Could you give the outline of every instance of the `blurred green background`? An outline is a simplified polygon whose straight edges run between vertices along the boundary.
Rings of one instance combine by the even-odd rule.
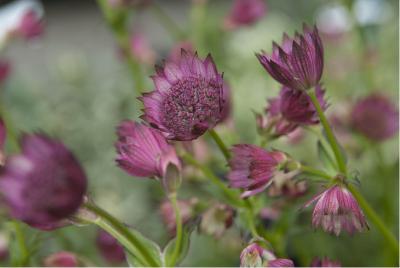
[[[44,36],[33,42],[13,42],[4,53],[12,62],[13,72],[2,90],[3,106],[18,133],[42,130],[63,140],[74,152],[81,161],[89,177],[89,193],[98,204],[164,246],[168,237],[158,211],[159,202],[164,199],[161,187],[156,181],[134,179],[115,166],[115,127],[123,118],[137,119],[141,103],[137,101],[133,81],[125,64],[118,57],[113,36],[94,1],[49,0],[44,2],[46,28]],[[215,57],[219,70],[224,72],[224,79],[230,82],[233,96],[233,116],[236,130],[232,134],[225,126],[220,127],[221,135],[230,143],[244,142],[255,143],[259,142],[252,110],[260,111],[265,107],[267,97],[278,95],[279,86],[262,68],[253,53],[263,50],[270,51],[272,40],[280,41],[283,31],[291,35],[301,28],[302,23],[314,24],[321,9],[333,4],[352,4],[352,1],[295,0],[269,0],[267,16],[255,25],[221,35],[219,26],[230,7],[230,1],[208,1],[206,13],[191,8],[193,1],[155,1],[182,29],[186,30],[202,56],[209,52]],[[378,91],[387,95],[397,103],[398,97],[398,0],[377,2],[387,7],[382,20],[373,25],[361,26],[354,21],[352,27],[339,38],[334,39],[324,36],[325,66],[323,79],[330,105],[328,113],[342,108],[341,103]],[[351,236],[344,234],[336,237],[311,228],[311,211],[298,211],[304,201],[317,192],[311,191],[292,205],[293,225],[285,233],[285,252],[299,265],[308,265],[314,256],[327,257],[341,261],[343,266],[383,266],[396,264],[398,256],[390,255],[385,241],[372,224],[369,231]],[[398,151],[399,146],[397,137],[382,144],[376,145],[362,143],[362,154],[350,155],[350,169],[359,173],[362,193],[398,236],[399,216]],[[35,264],[39,266],[42,257],[62,249],[78,253],[96,265],[107,265],[99,255],[94,243],[96,228],[70,226],[51,233],[43,233],[24,226],[24,230],[31,238],[39,236],[42,243],[35,256]],[[182,265],[189,266],[238,266],[240,252],[245,245],[237,228],[233,227],[218,241],[208,236],[194,233],[189,255]],[[158,61],[165,57],[176,41],[163,26],[150,9],[143,9],[132,15],[131,29],[146,35],[156,52]],[[276,141],[272,146],[286,151],[298,159],[317,166],[315,137],[307,137],[301,144],[293,146],[284,140]],[[179,196],[204,198],[203,191],[197,191],[192,182],[184,180],[184,189]],[[220,174],[227,172],[223,160],[212,142],[208,141],[214,158],[218,160],[215,167]],[[364,60],[366,43],[374,48],[374,57],[368,68]],[[147,92],[154,86],[148,76],[153,73],[153,66],[144,66]]]

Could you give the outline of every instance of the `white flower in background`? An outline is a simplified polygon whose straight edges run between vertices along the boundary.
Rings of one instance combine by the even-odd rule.
[[[332,36],[337,36],[342,34],[348,31],[352,28],[352,21],[349,12],[346,7],[338,3],[331,3],[321,7],[317,12],[316,20],[318,28],[322,33]]]
[[[376,25],[383,24],[391,18],[393,14],[392,9],[395,8],[391,6],[391,4],[384,0],[356,0],[353,6],[353,12],[358,23],[363,26],[372,25]]]

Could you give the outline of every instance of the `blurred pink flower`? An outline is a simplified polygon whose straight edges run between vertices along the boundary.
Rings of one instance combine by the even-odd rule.
[[[115,238],[103,230],[99,228],[96,239],[96,244],[102,256],[107,262],[112,263],[121,263],[125,261],[125,253],[124,249]]]
[[[47,267],[79,267],[81,266],[77,257],[74,253],[66,252],[67,251],[62,251],[60,252],[54,253],[51,255],[45,258],[44,262],[44,266]]]
[[[156,57],[156,55],[149,42],[145,35],[138,33],[131,35],[130,43],[131,51],[132,56],[138,60],[140,62],[144,64],[150,65],[154,65]]]
[[[44,25],[42,21],[38,16],[36,12],[32,10],[29,10],[22,16],[17,32],[20,35],[24,38],[28,40],[38,37],[43,33],[44,29]]]
[[[264,17],[266,13],[267,9],[266,5],[264,0],[235,0],[229,14],[227,16],[224,21],[224,28],[227,30],[232,30],[244,26],[248,26],[252,25]]]
[[[341,267],[341,263],[339,261],[335,261],[331,260],[326,257],[322,258],[315,257],[312,261],[310,265],[310,267]]]

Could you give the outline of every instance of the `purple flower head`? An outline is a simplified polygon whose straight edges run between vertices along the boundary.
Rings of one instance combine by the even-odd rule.
[[[125,254],[124,249],[118,242],[115,238],[103,230],[99,229],[96,239],[96,244],[102,256],[107,262],[112,263],[121,263],[125,261]]]
[[[28,40],[30,40],[39,36],[43,33],[44,27],[42,20],[39,17],[37,13],[33,10],[29,10],[22,16],[17,32],[24,38]]]
[[[200,225],[200,231],[207,234],[212,235],[216,238],[220,238],[229,227],[233,224],[233,220],[235,215],[233,208],[225,204],[218,203],[213,205],[203,213],[202,218]]]
[[[73,253],[63,251],[55,253],[45,258],[44,262],[44,266],[47,267],[80,267],[81,265],[79,261],[77,256]]]
[[[272,179],[281,164],[286,161],[287,157],[283,152],[277,151],[268,152],[261,148],[254,145],[244,144],[234,145],[232,149],[233,155],[229,163],[231,169],[228,175],[228,179],[230,180],[230,186],[236,188],[241,188],[247,190],[242,194],[242,198],[244,198],[261,192],[265,189],[272,183]]]
[[[5,82],[9,75],[11,70],[11,65],[8,61],[4,59],[0,59],[0,85],[1,85]]]
[[[272,53],[269,55],[264,52],[256,55],[260,62],[269,74],[277,81],[283,85],[296,90],[306,90],[317,85],[321,79],[323,68],[323,48],[321,40],[316,27],[312,29],[304,24],[303,27],[303,34],[301,35],[296,32],[294,38],[291,38],[284,33],[281,47],[274,42]]]
[[[65,219],[75,213],[83,201],[87,186],[87,181],[85,173],[79,163],[71,152],[60,142],[50,138],[42,134],[30,134],[23,137],[21,144],[22,152],[18,155],[7,158],[4,171],[0,177],[0,191],[12,216],[34,227],[42,229],[50,229],[60,227],[62,220]]]
[[[176,219],[174,210],[172,205],[170,201],[168,200],[164,200],[160,207],[160,214],[164,223],[165,223],[168,233],[172,235],[173,236],[175,236],[176,226]],[[191,198],[190,200],[178,200],[178,204],[183,224],[187,223],[194,215],[195,217],[195,207],[198,202],[199,201],[195,198]]]
[[[153,127],[163,132],[168,139],[184,141],[196,139],[203,134],[209,129],[214,127],[221,119],[225,101],[223,94],[223,82],[222,75],[218,73],[212,57],[208,55],[205,60],[201,60],[196,53],[193,55],[182,49],[182,55],[179,62],[166,62],[164,67],[156,66],[156,75],[152,76],[153,81],[155,85],[155,90],[149,93],[144,93],[141,99],[144,104],[144,115],[141,117]]]
[[[280,259],[275,256],[273,252],[263,248],[256,243],[252,243],[245,248],[241,253],[240,258],[240,267],[292,267],[294,266],[292,261],[288,259]]]
[[[326,257],[322,258],[323,259],[316,257],[312,260],[310,267],[341,267],[341,263],[339,261],[335,261],[331,260]]]
[[[280,93],[280,111],[283,118],[292,123],[295,123],[301,125],[311,125],[319,123],[319,119],[316,111],[314,106],[311,101],[307,93],[303,91],[296,90],[283,86]],[[318,99],[323,110],[327,109],[327,103],[324,99],[324,95],[325,91],[319,84],[315,88],[315,92]]]
[[[360,100],[355,104],[352,110],[352,114],[351,123],[354,129],[373,141],[383,141],[392,137],[398,133],[399,125],[399,110],[391,101],[384,96],[375,93]]]
[[[251,25],[255,23],[265,16],[267,9],[266,5],[264,0],[235,0],[235,1],[229,14],[225,19],[224,25],[226,29],[234,29],[243,26],[247,26]]]
[[[312,224],[315,228],[321,226],[325,232],[334,234],[338,236],[343,229],[352,235],[356,231],[361,231],[369,227],[357,202],[351,193],[345,188],[343,186],[335,185],[316,196],[306,203],[304,207],[307,207],[313,203],[316,202],[312,216]]]
[[[143,177],[150,177],[165,178],[168,172],[168,168],[174,166],[179,172],[181,169],[181,164],[176,154],[175,148],[169,144],[163,135],[157,130],[147,126],[145,124],[126,120],[122,122],[117,129],[118,141],[116,144],[118,155],[116,160],[119,166],[132,176]]]

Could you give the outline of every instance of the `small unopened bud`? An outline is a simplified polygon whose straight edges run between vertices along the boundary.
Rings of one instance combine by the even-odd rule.
[[[164,176],[162,179],[163,185],[165,190],[167,194],[175,193],[179,188],[181,184],[182,179],[181,176],[180,168],[176,165],[173,163],[169,163],[166,168]]]

